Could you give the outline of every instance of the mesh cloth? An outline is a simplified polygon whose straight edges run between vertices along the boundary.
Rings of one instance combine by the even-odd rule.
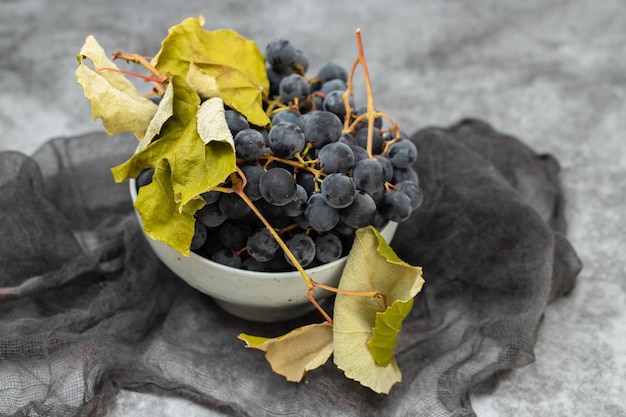
[[[397,358],[404,379],[387,395],[378,395],[345,377],[331,362],[308,374],[302,384],[289,383],[271,371],[261,352],[245,349],[236,336],[241,332],[270,336],[280,335],[300,325],[323,320],[316,312],[288,323],[256,324],[230,316],[215,305],[209,297],[194,290],[172,274],[157,259],[143,238],[131,206],[127,185],[114,184],[109,168],[127,159],[137,144],[131,137],[96,134],[50,141],[31,158],[13,151],[0,154],[0,415],[31,416],[103,416],[120,388],[185,397],[226,414],[248,416],[276,415],[297,416],[474,416],[468,394],[493,388],[500,373],[532,363],[537,330],[549,302],[569,292],[582,265],[564,236],[563,197],[558,181],[559,165],[552,156],[536,154],[517,139],[497,132],[484,122],[468,119],[448,128],[426,128],[413,136],[419,148],[418,173],[426,197],[423,206],[398,230],[392,245],[404,261],[423,266],[426,283],[398,339]]]

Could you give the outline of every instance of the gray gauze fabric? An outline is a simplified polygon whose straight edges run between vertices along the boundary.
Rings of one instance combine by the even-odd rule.
[[[423,266],[426,283],[400,333],[396,354],[404,379],[387,395],[378,395],[347,378],[330,362],[307,375],[301,384],[290,383],[272,372],[260,351],[246,349],[236,336],[241,332],[275,337],[305,323],[323,321],[317,312],[287,323],[259,324],[232,317],[216,306],[209,297],[188,287],[161,264],[145,241],[132,210],[127,184],[114,184],[109,169],[129,157],[137,143],[129,136],[106,137],[103,133],[50,141],[31,158],[15,152],[0,153],[0,415],[54,416],[103,415],[120,388],[187,397],[207,407],[232,415],[349,416],[474,416],[468,394],[492,388],[502,372],[532,363],[537,330],[549,302],[569,292],[582,265],[565,237],[564,201],[558,179],[559,165],[550,155],[537,155],[517,139],[499,133],[480,120],[464,120],[448,128],[426,128],[412,137],[421,152],[416,166],[425,195],[424,205],[399,229],[392,243],[399,256],[410,263]]]

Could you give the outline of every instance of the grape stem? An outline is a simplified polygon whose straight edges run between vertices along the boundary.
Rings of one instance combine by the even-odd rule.
[[[136,63],[141,65],[153,75],[154,80],[148,80],[154,83],[158,93],[162,96],[165,90],[164,85],[168,80],[168,77],[162,74],[143,56],[139,54],[133,53],[125,53],[121,51],[115,51],[112,55],[112,60],[118,59],[122,59],[128,62]]]
[[[353,90],[353,79],[357,66],[361,65],[365,81],[367,101],[367,110],[364,117],[367,117],[368,123],[367,152],[371,159],[374,159],[372,148],[374,128],[374,122],[376,115],[374,100],[369,73],[363,47],[360,28],[356,30],[356,39],[358,50],[358,55],[351,68],[347,85],[347,88],[343,95],[344,104],[347,112],[345,119],[345,128],[348,129],[352,113],[349,98],[351,97]]]
[[[368,154],[371,159],[375,159],[372,150],[373,145],[374,123],[376,118],[380,117],[384,118],[392,124],[392,129],[396,134],[396,138],[400,138],[399,131],[399,125],[389,116],[385,113],[376,111],[370,77],[365,57],[360,28],[356,32],[356,38],[358,50],[358,55],[351,68],[347,84],[347,88],[342,97],[344,101],[344,105],[346,109],[346,114],[344,122],[344,132],[353,132],[358,124],[367,118],[368,126],[367,146],[366,149]],[[350,97],[352,96],[354,88],[353,83],[354,74],[358,65],[361,65],[365,81],[367,101],[367,108],[366,113],[359,115],[352,121],[353,111],[350,105]]]

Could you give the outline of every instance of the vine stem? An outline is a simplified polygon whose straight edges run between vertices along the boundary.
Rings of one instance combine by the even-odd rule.
[[[165,89],[162,85],[168,81],[168,77],[162,74],[143,56],[139,54],[133,53],[125,53],[121,51],[115,51],[112,56],[112,60],[118,59],[122,59],[128,62],[138,63],[151,73],[156,80],[152,80],[161,96],[164,93]]]
[[[373,143],[374,125],[374,121],[377,116],[369,73],[365,57],[360,28],[355,32],[358,51],[358,56],[353,64],[349,75],[348,86],[343,95],[344,102],[347,113],[345,119],[345,129],[349,129],[352,112],[350,107],[349,100],[353,90],[353,78],[357,66],[360,65],[362,69],[365,81],[367,101],[367,107],[366,116],[368,121],[367,152],[371,159],[375,158],[372,151]]]

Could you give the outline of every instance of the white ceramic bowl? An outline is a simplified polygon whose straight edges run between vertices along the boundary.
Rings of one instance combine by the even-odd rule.
[[[295,318],[311,311],[315,308],[307,298],[307,288],[300,272],[258,272],[233,268],[212,261],[194,253],[187,257],[182,255],[170,247],[149,237],[144,233],[150,245],[162,262],[178,276],[196,289],[212,297],[217,304],[229,313],[245,319],[263,322],[272,322]],[[338,260],[306,270],[313,280],[329,286],[337,286],[347,260],[347,256]],[[391,241],[398,224],[390,221],[380,232],[387,241]],[[135,179],[129,181],[131,198],[134,204],[137,196]],[[316,289],[313,294],[316,300],[329,296],[330,292],[324,290]],[[135,210],[140,224],[142,219]]]

